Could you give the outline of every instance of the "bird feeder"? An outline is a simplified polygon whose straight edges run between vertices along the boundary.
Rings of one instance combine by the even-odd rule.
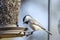
[[[7,38],[16,37],[20,37],[24,36],[24,32],[26,31],[26,28],[24,28],[18,27],[18,16],[20,9],[21,0],[0,0],[0,38]],[[23,32],[23,33],[22,34],[22,32]]]

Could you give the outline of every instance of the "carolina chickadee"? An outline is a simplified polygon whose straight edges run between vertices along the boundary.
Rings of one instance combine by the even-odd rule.
[[[26,24],[27,24],[34,30],[33,32],[31,32],[32,34],[35,30],[36,31],[43,29],[43,30],[52,35],[51,33],[41,26],[40,26],[38,22],[29,15],[26,15],[23,19],[23,23]]]

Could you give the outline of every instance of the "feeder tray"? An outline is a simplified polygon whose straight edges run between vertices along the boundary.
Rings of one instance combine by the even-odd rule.
[[[17,37],[21,37],[25,36],[24,32],[25,33],[26,30],[27,32],[27,28],[17,27],[3,27],[5,28],[0,28],[0,38],[8,38]]]

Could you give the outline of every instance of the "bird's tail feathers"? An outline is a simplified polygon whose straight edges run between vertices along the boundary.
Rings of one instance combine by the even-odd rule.
[[[50,31],[44,30],[45,31],[49,34],[52,35],[52,33]]]

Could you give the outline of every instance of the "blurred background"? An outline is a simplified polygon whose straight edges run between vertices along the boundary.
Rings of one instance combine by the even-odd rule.
[[[28,27],[30,31],[32,30],[31,27],[30,29],[28,25],[23,25],[23,24],[22,20],[25,15],[30,15],[40,23],[42,27],[43,27],[48,30],[48,0],[22,0],[22,1],[20,9],[21,7],[20,11],[18,19],[19,18],[18,22],[20,23],[18,23],[20,27]],[[45,31],[41,30],[39,31],[37,31],[32,34],[32,36],[26,37],[22,37],[10,38],[5,38],[0,40],[48,40],[48,35]]]
[[[60,0],[49,0],[51,1],[50,4],[50,31],[51,31],[53,35],[51,37],[50,35],[50,40],[60,40]]]

